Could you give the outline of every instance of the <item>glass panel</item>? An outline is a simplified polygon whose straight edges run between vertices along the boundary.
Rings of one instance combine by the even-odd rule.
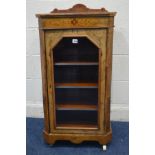
[[[58,108],[56,111],[56,125],[64,125],[68,124],[83,125],[96,125],[97,127],[98,121],[98,108],[98,77],[99,67],[98,63],[99,59],[99,50],[90,40],[85,37],[65,37],[57,44],[53,50],[54,68],[55,95],[55,103]],[[81,109],[78,105],[82,105]]]

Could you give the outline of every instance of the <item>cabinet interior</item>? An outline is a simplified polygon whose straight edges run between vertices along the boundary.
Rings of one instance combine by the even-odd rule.
[[[86,37],[63,37],[59,42],[53,49],[54,75],[55,97],[56,122],[56,127],[63,128],[72,126],[77,128],[81,126],[86,126],[87,128],[91,128],[98,129],[98,98],[99,64],[99,49]]]

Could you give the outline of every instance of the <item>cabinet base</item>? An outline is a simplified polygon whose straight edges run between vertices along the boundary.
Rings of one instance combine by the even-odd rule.
[[[48,133],[45,131],[43,131],[44,138],[46,142],[46,143],[50,144],[54,144],[57,140],[64,140],[71,141],[73,143],[78,144],[84,141],[96,141],[100,143],[98,144],[104,145],[110,142],[112,138],[112,131],[110,130],[111,131],[106,134],[102,135],[95,134],[97,135],[89,134],[63,134],[53,133],[55,134]]]

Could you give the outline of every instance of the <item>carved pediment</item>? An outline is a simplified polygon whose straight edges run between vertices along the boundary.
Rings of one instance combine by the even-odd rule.
[[[96,12],[97,13],[101,13],[108,12],[105,8],[97,9],[91,9],[86,7],[85,5],[81,4],[77,4],[75,5],[71,8],[64,10],[60,10],[56,8],[52,11],[50,12],[53,13],[84,13],[88,12],[92,13]]]
[[[84,15],[89,16],[105,16],[103,17],[115,16],[116,14],[116,12],[110,12],[105,9],[106,8],[95,9],[89,8],[86,6],[82,4],[78,4],[74,5],[72,8],[66,9],[58,9],[56,8],[49,13],[43,14],[36,14],[37,17],[51,17],[66,16],[66,17],[69,16],[86,16]]]

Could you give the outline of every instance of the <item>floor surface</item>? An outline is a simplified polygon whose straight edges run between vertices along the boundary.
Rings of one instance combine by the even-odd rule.
[[[48,145],[44,142],[42,134],[43,126],[43,119],[39,118],[27,118],[26,120],[27,128],[26,133],[27,131],[26,138],[26,147],[27,155],[128,155],[129,153],[129,123],[127,122],[112,122],[112,128],[113,136],[112,141],[111,143],[107,145],[107,149],[106,152],[103,152],[101,145],[100,145],[96,142],[84,142],[80,144],[73,144],[69,142],[61,141],[57,142],[52,146]]]

